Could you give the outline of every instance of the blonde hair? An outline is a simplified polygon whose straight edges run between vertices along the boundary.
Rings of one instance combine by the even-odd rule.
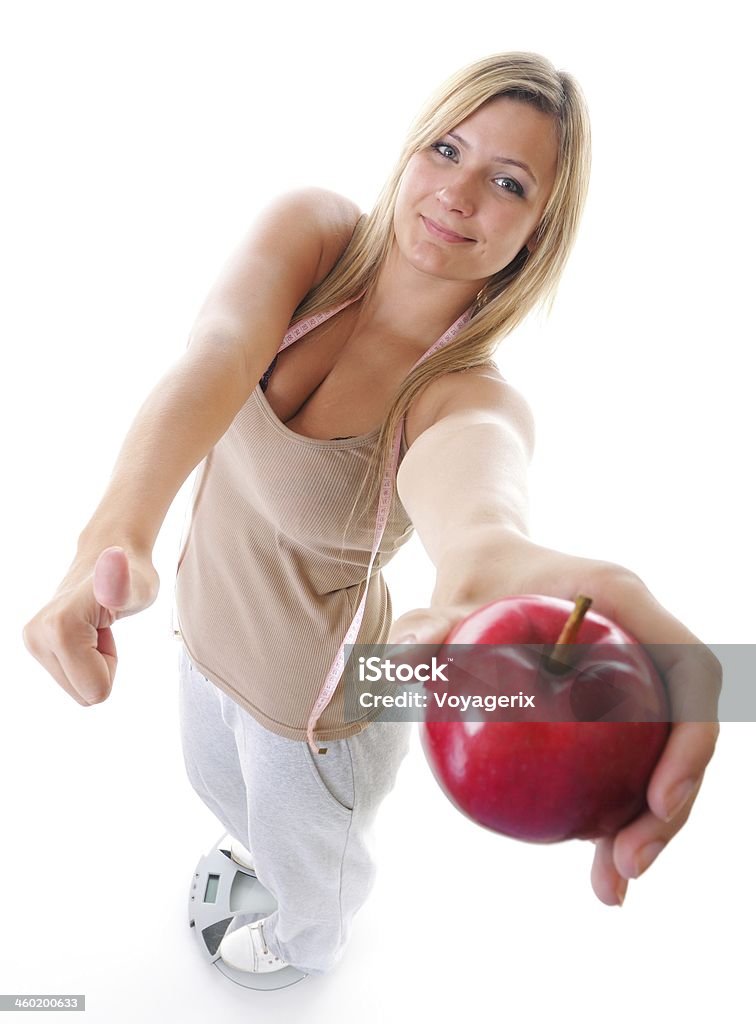
[[[368,481],[373,481],[366,507],[376,507],[380,489],[390,458],[396,426],[420,391],[438,377],[488,362],[501,340],[517,326],[538,303],[552,307],[558,283],[574,242],[585,201],[590,171],[590,128],[586,104],[579,86],[569,73],[557,70],[546,58],[530,52],[509,52],[489,56],[454,73],[432,96],[411,126],[394,172],[385,184],[371,213],[360,218],[349,244],[328,276],[307,295],[294,313],[291,323],[335,306],[360,294],[372,284],[392,245],[394,212],[400,183],[410,158],[461,122],[485,102],[503,95],[531,104],[556,118],[559,146],[556,179],[536,233],[536,244],[530,255],[524,248],[507,267],[492,276],[476,299],[471,318],[454,339],[410,372],[398,389],[379,434],[378,441],[350,515],[349,522]]]

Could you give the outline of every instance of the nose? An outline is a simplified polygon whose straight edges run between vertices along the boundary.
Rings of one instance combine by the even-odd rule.
[[[474,208],[474,201],[471,185],[461,176],[451,182],[447,179],[443,187],[437,190],[437,198],[446,212],[456,212],[465,217],[470,216]]]

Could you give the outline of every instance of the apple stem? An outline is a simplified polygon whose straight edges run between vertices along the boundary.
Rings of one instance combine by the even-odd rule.
[[[572,668],[569,645],[574,643],[581,624],[592,603],[592,598],[579,594],[575,599],[575,605],[561,631],[556,643],[549,652],[543,655],[543,664],[546,669],[556,675],[562,675]]]

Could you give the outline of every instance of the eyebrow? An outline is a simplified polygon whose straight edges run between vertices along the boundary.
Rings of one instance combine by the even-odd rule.
[[[517,166],[524,170],[532,179],[537,186],[538,182],[529,166],[523,162],[509,157],[495,156],[491,159],[498,163],[509,164]],[[469,148],[469,144],[461,137],[457,134],[451,131],[446,133],[464,146]]]

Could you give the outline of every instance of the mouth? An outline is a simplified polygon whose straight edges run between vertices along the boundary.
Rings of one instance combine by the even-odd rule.
[[[475,240],[461,235],[446,228],[427,217],[420,215],[427,230],[433,237],[439,238],[450,243],[474,242]]]

